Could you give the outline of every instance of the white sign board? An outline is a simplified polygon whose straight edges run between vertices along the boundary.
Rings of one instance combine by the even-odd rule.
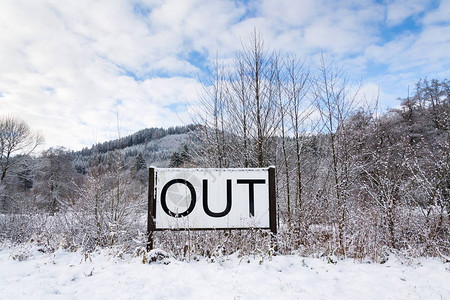
[[[270,203],[270,195],[274,193],[274,186],[271,190],[269,182],[275,182],[269,178],[269,170],[274,168],[228,169],[168,169],[154,168],[154,188],[150,206],[154,230],[173,229],[230,229],[255,228],[272,229],[274,225],[274,210],[271,220],[270,208],[276,209],[274,205]]]

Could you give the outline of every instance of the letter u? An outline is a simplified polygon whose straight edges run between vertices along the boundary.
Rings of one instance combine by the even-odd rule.
[[[207,179],[203,179],[203,207],[206,214],[212,217],[216,217],[216,218],[225,216],[230,212],[232,204],[232,194],[231,196],[232,190],[232,183],[231,179],[227,179],[227,204],[225,210],[221,212],[217,213],[211,211],[208,206],[208,184]]]

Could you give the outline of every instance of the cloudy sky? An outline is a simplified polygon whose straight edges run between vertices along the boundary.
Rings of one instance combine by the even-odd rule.
[[[408,92],[420,78],[449,78],[450,70],[450,1],[403,0],[399,1],[359,0],[251,0],[245,1],[215,0],[0,0],[0,115],[11,115],[22,118],[35,130],[41,131],[46,139],[45,147],[62,146],[77,150],[95,143],[117,138],[117,122],[123,136],[147,127],[166,127],[188,123],[188,103],[193,103],[202,87],[199,80],[213,57],[232,58],[235,52],[241,48],[241,41],[247,42],[254,28],[259,29],[269,49],[287,51],[305,59],[308,66],[314,67],[322,51],[353,77],[362,79],[367,98],[374,97],[380,87],[381,102],[385,108],[398,106],[397,97],[406,97]]]

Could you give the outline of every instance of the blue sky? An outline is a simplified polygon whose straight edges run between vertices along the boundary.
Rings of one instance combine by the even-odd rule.
[[[449,78],[450,58],[450,1],[286,0],[235,1],[229,0],[80,0],[74,1],[52,0],[29,1],[23,0],[1,0],[0,5],[0,97],[1,113],[17,116],[28,122],[33,129],[42,131],[46,138],[46,147],[61,145],[73,149],[116,138],[119,124],[121,135],[129,134],[146,127],[166,127],[190,123],[189,113],[202,88],[199,79],[204,76],[205,68],[217,54],[222,62],[229,62],[249,38],[254,28],[259,29],[269,49],[292,53],[305,60],[306,65],[313,69],[322,52],[355,79],[362,79],[362,91],[367,99],[373,99],[380,91],[380,102],[384,109],[398,105],[397,97],[406,97],[408,92],[420,78]]]

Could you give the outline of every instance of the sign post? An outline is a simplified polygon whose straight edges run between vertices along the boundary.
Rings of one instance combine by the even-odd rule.
[[[149,167],[148,222],[147,229],[148,237],[147,250],[153,249],[153,232],[160,230],[198,230],[247,229],[252,228],[269,229],[275,234],[277,233],[276,220],[275,176],[275,167],[263,168],[229,169],[209,169],[205,168],[189,169],[173,169]]]

